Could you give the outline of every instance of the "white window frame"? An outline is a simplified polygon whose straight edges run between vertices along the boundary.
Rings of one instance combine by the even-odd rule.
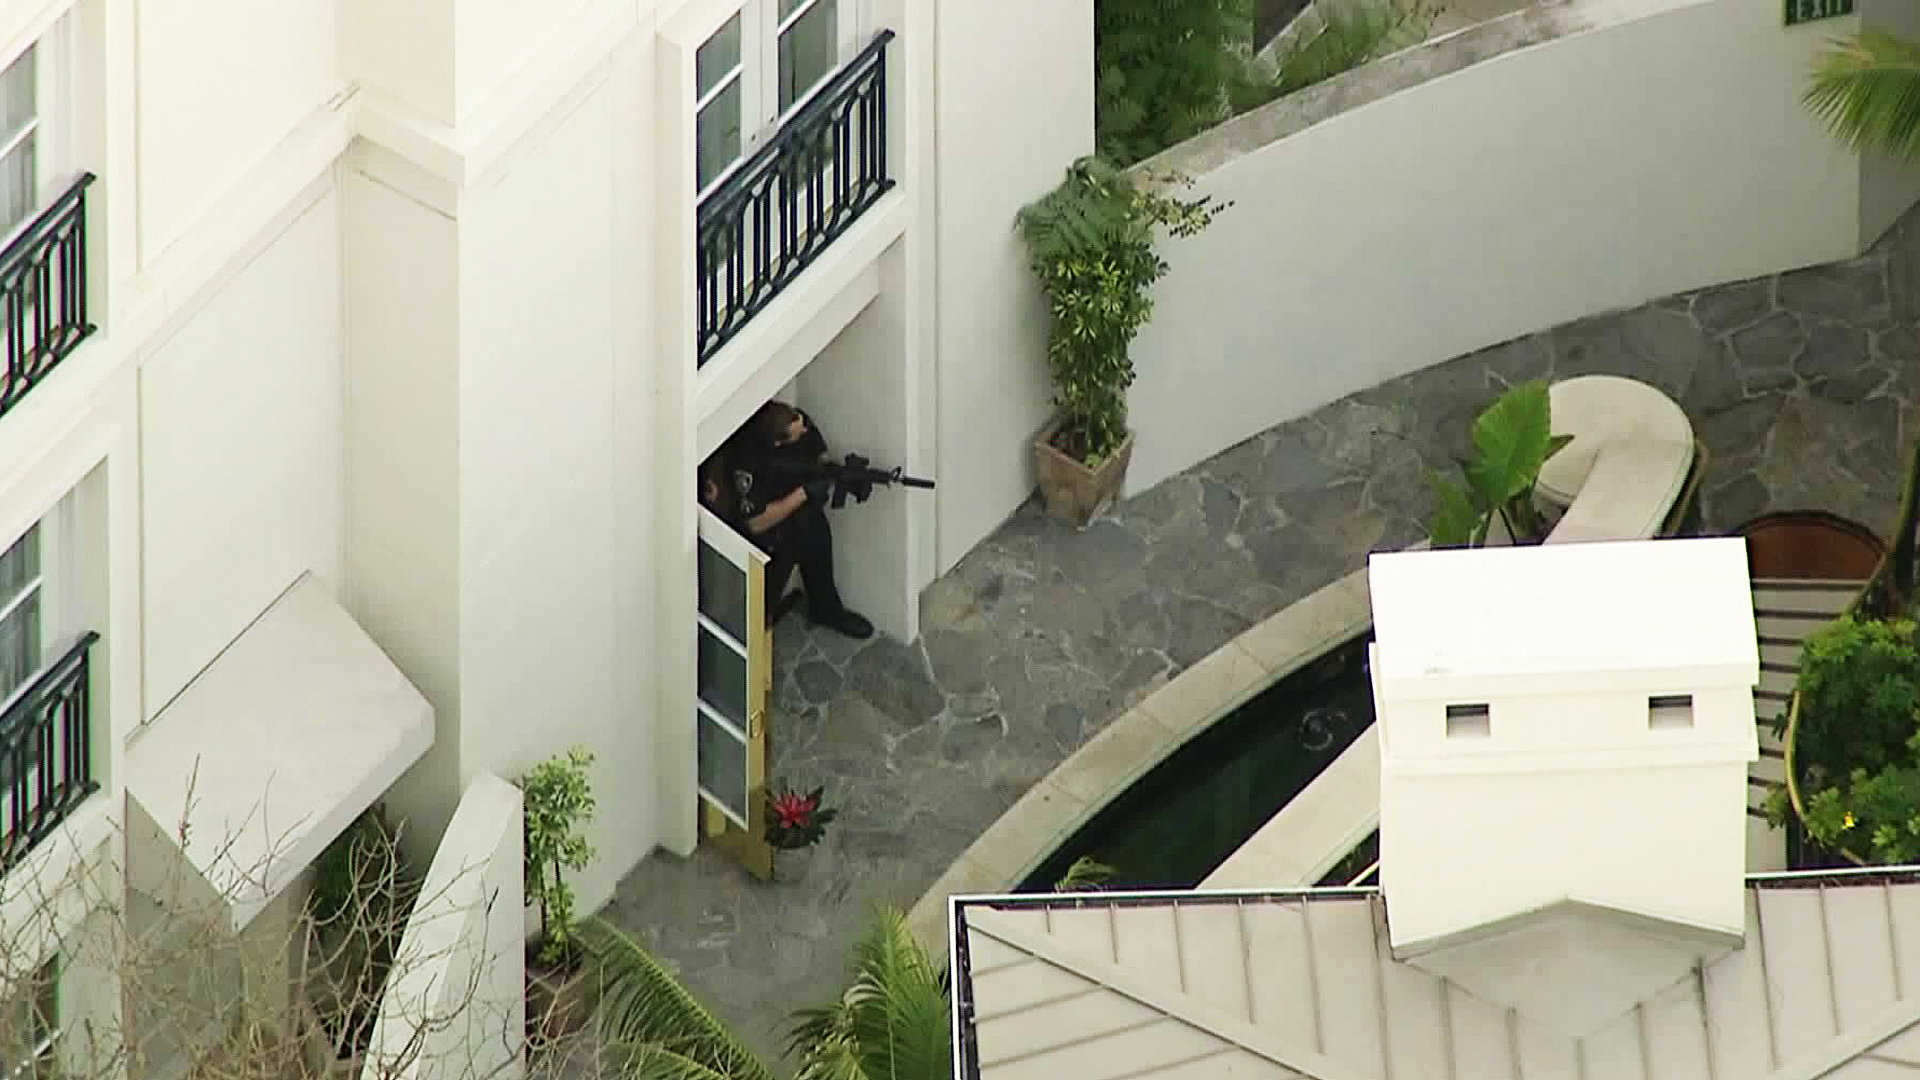
[[[17,137],[22,139],[30,134],[36,141],[35,193],[33,207],[21,221],[0,232],[0,251],[28,229],[42,210],[60,195],[61,187],[70,179],[75,157],[73,146],[73,46],[70,15],[62,15],[40,37],[0,63],[2,71],[30,50],[35,53],[35,113],[29,127]],[[1,155],[18,143],[11,141],[0,149]]]
[[[859,31],[865,21],[866,0],[837,0],[836,56],[828,72],[785,110],[779,109],[778,35],[824,0],[806,0],[784,20],[779,17],[779,0],[745,0],[736,14],[740,21],[740,55],[738,65],[704,94],[696,92],[694,108],[696,117],[703,108],[737,81],[740,85],[741,130],[740,153],[696,194],[696,203],[724,184],[792,115],[802,109],[857,51]],[[736,16],[731,15],[717,26],[708,41],[728,27]]]

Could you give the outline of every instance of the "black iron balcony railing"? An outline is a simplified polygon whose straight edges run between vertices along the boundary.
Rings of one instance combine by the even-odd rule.
[[[0,873],[14,865],[59,826],[77,806],[100,787],[94,775],[90,715],[90,651],[100,635],[88,631],[68,652],[10,699],[0,714],[0,829]]]
[[[894,186],[888,169],[885,53],[895,33],[885,29],[851,62],[841,69],[762,146],[700,203],[697,213],[697,365],[703,365],[868,209]]]
[[[84,173],[0,253],[0,343],[4,344],[4,369],[0,369],[0,415],[4,415],[96,328],[88,319],[86,190],[96,177]]]

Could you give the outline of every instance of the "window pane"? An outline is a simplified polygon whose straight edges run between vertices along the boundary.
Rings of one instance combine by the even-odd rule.
[[[747,603],[748,581],[747,572],[734,564],[702,541],[699,545],[698,560],[698,582],[699,610],[740,642],[747,642]]]
[[[0,160],[0,237],[30,217],[35,208],[37,183],[35,135],[30,135]]]
[[[738,12],[696,51],[696,98],[703,97],[739,66],[741,59],[741,38],[742,16]]]
[[[4,618],[0,618],[0,699],[4,699],[28,681],[39,669],[42,656],[40,629],[40,595],[37,590],[13,607]]]
[[[834,69],[837,59],[838,0],[816,0],[808,9],[794,20],[780,36],[778,45],[779,61],[779,109],[784,112]]]
[[[709,707],[743,728],[747,725],[748,680],[746,659],[727,643],[702,627],[699,631],[697,669],[698,698]]]
[[[0,146],[9,143],[35,117],[37,108],[36,93],[35,51],[30,48],[0,74]]]
[[[697,772],[700,786],[740,819],[748,820],[747,745],[696,709],[697,741]]]
[[[697,190],[703,190],[740,156],[742,136],[741,127],[741,82],[737,78],[700,111],[697,118]]]
[[[4,609],[30,584],[40,577],[40,558],[38,524],[30,527],[27,532],[0,556],[0,609]]]

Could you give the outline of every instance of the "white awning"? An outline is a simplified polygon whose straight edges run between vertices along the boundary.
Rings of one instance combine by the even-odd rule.
[[[128,751],[128,788],[167,839],[179,845],[182,822],[186,824],[185,856],[229,907],[236,930],[244,927],[433,745],[433,707],[314,577],[304,574],[170,703]]]

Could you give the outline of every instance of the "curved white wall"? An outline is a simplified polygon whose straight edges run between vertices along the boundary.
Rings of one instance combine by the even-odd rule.
[[[1550,16],[1594,27],[1484,61],[1341,113],[1196,176],[1197,189],[1238,203],[1202,236],[1163,245],[1173,270],[1158,288],[1156,316],[1138,340],[1130,419],[1139,434],[1128,487],[1135,492],[1271,426],[1378,383],[1529,332],[1671,293],[1855,255],[1873,238],[1862,234],[1863,185],[1869,225],[1882,227],[1920,191],[1910,171],[1877,169],[1863,182],[1860,160],[1830,139],[1799,102],[1811,56],[1830,39],[1857,27],[1858,17],[1784,29],[1778,4],[1744,0],[1592,0],[1559,8]],[[1163,163],[1224,158],[1218,132],[1163,155]],[[1416,52],[1459,48],[1467,40],[1457,35]],[[1431,59],[1406,54],[1385,63],[1427,67]],[[1863,0],[1864,18],[1887,5]]]

